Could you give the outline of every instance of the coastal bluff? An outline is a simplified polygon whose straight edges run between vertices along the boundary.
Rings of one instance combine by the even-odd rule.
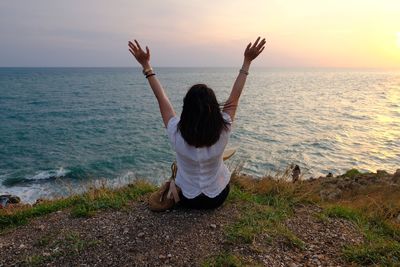
[[[375,173],[361,173],[354,169],[340,175],[292,182],[289,176],[255,178],[235,171],[232,175],[230,194],[224,206],[212,211],[188,210],[178,206],[167,212],[156,213],[149,211],[146,201],[150,193],[158,188],[141,180],[117,189],[103,187],[89,188],[86,193],[61,199],[43,200],[34,205],[12,204],[0,211],[0,266],[291,266],[365,266],[369,265],[392,266],[400,265],[400,168],[394,174],[380,170]]]

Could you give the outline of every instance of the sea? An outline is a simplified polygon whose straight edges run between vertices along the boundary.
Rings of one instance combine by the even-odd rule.
[[[155,97],[139,68],[0,68],[0,194],[14,194],[20,196],[24,202],[32,203],[39,198],[52,198],[80,192],[92,185],[120,186],[138,179],[144,179],[158,184],[170,177],[170,166],[174,159],[174,154],[170,146]],[[329,174],[338,175],[353,167],[365,172],[381,169],[393,172],[400,167],[400,70],[314,69],[292,69],[252,68],[242,95],[228,146],[237,148],[237,153],[227,163],[231,170],[236,169],[255,177],[279,173],[293,164],[299,165],[304,179]],[[163,85],[177,113],[181,112],[184,96],[190,86],[197,83],[204,83],[213,88],[220,103],[226,101],[238,72],[237,68],[165,68],[155,68],[157,76]]]

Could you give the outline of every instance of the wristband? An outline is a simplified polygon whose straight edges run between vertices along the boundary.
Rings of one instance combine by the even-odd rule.
[[[147,78],[148,78],[157,74],[153,73],[149,73],[151,74],[147,74],[146,77]]]

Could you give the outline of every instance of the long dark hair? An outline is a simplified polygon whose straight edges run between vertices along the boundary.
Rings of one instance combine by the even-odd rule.
[[[219,139],[221,132],[227,129],[229,122],[225,121],[222,116],[219,104],[213,90],[204,84],[194,84],[188,91],[183,101],[183,108],[180,120],[177,127],[185,141],[190,145],[197,147],[208,147],[216,143]]]

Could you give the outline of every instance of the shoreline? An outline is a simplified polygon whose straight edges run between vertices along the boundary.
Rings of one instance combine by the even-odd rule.
[[[151,184],[158,185],[162,184],[162,181],[156,183],[136,175],[132,171],[127,171],[126,174],[110,179],[102,177],[96,178],[91,178],[87,181],[63,181],[64,176],[59,174],[62,173],[68,176],[70,172],[69,170],[62,167],[56,170],[44,171],[35,176],[52,173],[56,175],[46,177],[46,179],[39,179],[39,184],[51,181],[47,190],[55,186],[59,187],[58,192],[53,191],[44,196],[39,196],[35,198],[25,197],[13,189],[17,188],[19,184],[9,187],[5,187],[0,191],[0,195],[12,195],[20,198],[24,204],[34,204],[38,201],[45,200],[56,200],[60,198],[66,198],[78,194],[83,194],[91,188],[94,187],[104,186],[110,189],[116,189],[121,188],[133,183],[137,180],[146,181]],[[302,168],[301,179],[303,181],[311,181],[320,179],[340,177],[352,170],[357,170],[357,172],[365,174],[382,173],[390,174],[390,171],[382,170],[378,170],[375,172],[354,169],[350,169],[342,174],[336,175],[329,172],[327,175],[313,176],[307,169],[305,175]],[[277,177],[277,179],[282,179],[289,181],[292,179],[290,173],[290,165],[284,170],[276,171],[264,176],[255,176],[251,174],[243,173],[244,176],[252,177],[256,179],[262,179],[266,176],[271,177]],[[231,166],[235,172],[240,167],[240,163],[234,167]],[[80,190],[73,190],[72,188],[78,185]],[[37,190],[43,190],[43,188],[37,188]],[[165,177],[169,177],[168,172],[165,176]],[[25,188],[23,185],[18,187]],[[393,170],[393,174],[397,173]],[[82,176],[78,179],[81,180]]]
[[[61,194],[50,197],[40,197],[30,201],[24,201],[20,204],[29,205],[33,205],[42,201],[58,201],[56,200],[72,197],[78,195],[83,195],[94,188],[104,188],[102,189],[117,190],[129,186],[136,183],[136,181],[146,183],[153,186],[158,186],[152,182],[145,179],[136,178],[132,179],[120,178],[115,179],[97,178],[89,181],[80,183],[80,187],[83,187],[78,191],[73,191],[70,187],[73,185],[64,183],[63,186],[70,191],[66,194]],[[363,172],[354,168],[336,176],[330,173],[316,177],[311,176],[308,178],[304,178],[304,174],[301,172],[298,182],[327,181],[328,178],[333,183],[332,181],[338,181],[344,177],[348,177],[361,176],[368,184],[371,177],[377,177],[380,179],[384,178],[386,180],[391,177],[396,181],[400,179],[400,169],[398,169],[391,174],[391,173],[385,170],[378,170],[375,172]],[[279,180],[283,180],[286,182],[293,182],[292,168],[287,166],[286,170],[273,173],[275,174],[256,177],[249,174],[243,173],[239,169],[240,175],[256,180],[261,180],[267,178]],[[22,199],[18,195],[6,192],[0,195],[12,195]],[[236,166],[232,172],[233,177],[240,167]],[[54,179],[63,178],[56,176]],[[352,188],[356,186],[353,182]],[[364,184],[359,184],[357,185],[361,186]]]

